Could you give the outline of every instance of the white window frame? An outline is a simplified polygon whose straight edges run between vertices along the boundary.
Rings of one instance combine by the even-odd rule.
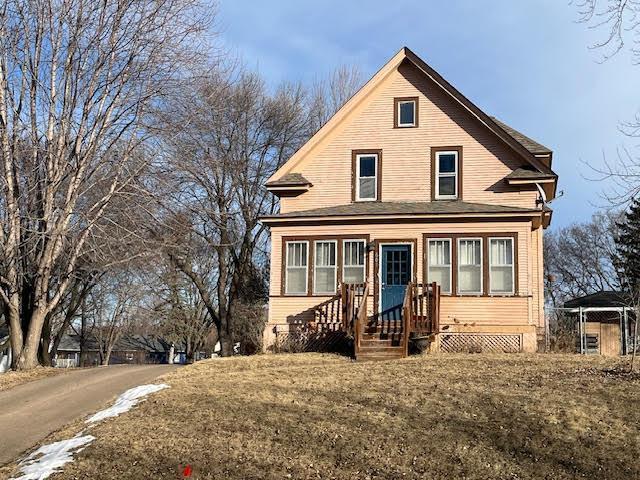
[[[453,239],[449,237],[442,237],[444,238],[436,237],[427,238],[427,281],[430,281],[431,276],[430,274],[431,270],[431,266],[430,243],[440,241],[448,241],[449,247],[449,257],[450,261],[449,266],[449,290],[447,293],[443,290],[441,284],[441,292],[446,295],[451,295],[453,292],[453,279],[452,274],[454,259],[452,255],[452,247]]]
[[[313,283],[313,295],[332,295],[336,293],[337,289],[337,285],[338,263],[339,261],[338,244],[337,240],[315,240],[314,243],[314,260]],[[333,266],[333,279],[334,277],[333,286],[333,290],[323,291],[317,291],[316,270],[318,266],[316,263],[318,257],[317,254],[317,245],[324,243],[333,244],[335,249],[335,263]],[[322,268],[332,268],[329,266],[320,266]]]
[[[362,202],[367,201],[377,201],[378,195],[378,175],[381,173],[378,171],[379,163],[379,153],[362,153],[356,155],[356,187],[356,196],[355,194],[356,201]],[[363,157],[374,157],[375,173],[374,177],[360,177],[360,162]],[[360,178],[374,178],[374,198],[360,198]]]
[[[285,266],[285,282],[284,289],[286,295],[301,296],[307,296],[309,289],[309,241],[303,240],[294,240],[290,241],[285,241],[285,256],[284,260]],[[306,244],[306,254],[305,277],[305,287],[304,292],[300,292],[292,293],[288,292],[287,288],[288,284],[288,280],[289,268],[294,268],[299,269],[304,268],[298,266],[290,267],[288,264],[288,249],[290,244]]]
[[[459,152],[455,150],[447,151],[444,150],[435,152],[435,180],[434,184],[435,192],[435,199],[440,200],[454,200],[459,198]],[[454,182],[455,194],[453,195],[441,195],[439,192],[439,180],[441,176],[444,177],[452,177],[456,180]],[[441,155],[451,155],[452,153],[455,157],[455,168],[454,172],[450,172],[440,173],[440,166],[439,159]]]
[[[456,268],[457,272],[456,285],[456,291],[459,296],[480,296],[484,294],[484,262],[483,241],[483,237],[457,237]],[[480,241],[480,290],[475,292],[460,292],[460,288],[459,284],[460,278],[460,269],[461,265],[460,258],[460,241],[469,241],[474,240]]]
[[[344,283],[345,275],[345,267],[354,268],[353,264],[348,266],[346,264],[346,243],[362,243],[363,247],[363,254],[364,264],[362,265],[363,275],[363,279],[366,284],[367,278],[367,254],[366,250],[367,246],[367,241],[364,239],[353,238],[355,239],[344,239],[342,246],[342,280]]]
[[[489,287],[489,294],[498,296],[505,295],[515,295],[515,277],[516,273],[515,268],[515,238],[510,236],[497,236],[495,237],[489,237],[488,239],[489,261],[488,265]],[[507,292],[496,292],[492,291],[492,279],[491,275],[492,271],[492,266],[501,267],[506,267],[510,265],[493,265],[492,262],[491,244],[492,240],[511,240],[511,257],[512,261],[510,267],[511,265],[512,279],[511,290]]]
[[[416,100],[403,100],[401,101],[397,101],[397,127],[401,128],[406,127],[416,127]],[[413,103],[413,123],[401,123],[401,105],[408,103]]]

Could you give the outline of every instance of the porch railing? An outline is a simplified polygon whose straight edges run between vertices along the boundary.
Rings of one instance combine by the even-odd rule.
[[[402,309],[402,342],[406,356],[408,352],[409,339],[412,332],[422,335],[430,335],[439,331],[440,287],[434,282],[430,284],[416,284],[409,282],[406,289]]]
[[[314,307],[314,321],[322,330],[339,331],[343,331],[348,335],[355,336],[355,322],[361,309],[361,305],[365,305],[364,309],[366,312],[366,299],[369,290],[367,283],[357,283],[355,284],[341,284],[339,287],[339,292],[335,295]]]

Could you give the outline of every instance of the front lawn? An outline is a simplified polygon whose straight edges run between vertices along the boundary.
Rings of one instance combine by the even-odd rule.
[[[640,478],[640,379],[629,379],[609,369],[621,361],[571,355],[436,355],[379,363],[355,363],[344,357],[315,354],[300,354],[203,361],[162,378],[171,388],[155,394],[128,414],[96,426],[90,433],[98,438],[54,479],[182,478],[181,468],[190,464],[193,478],[240,479],[334,479],[463,478],[473,479],[608,478]]]
[[[8,371],[4,373],[0,373],[0,391],[7,390],[16,386],[36,380],[63,373],[67,370],[63,369],[50,367],[39,367],[28,371]]]

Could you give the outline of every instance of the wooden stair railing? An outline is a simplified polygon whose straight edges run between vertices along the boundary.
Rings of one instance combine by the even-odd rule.
[[[439,331],[440,292],[440,286],[434,282],[430,284],[417,284],[413,285],[412,299],[413,303],[412,322],[411,330],[426,335],[430,335]]]
[[[356,359],[360,352],[361,340],[368,314],[367,308],[367,304],[369,292],[369,284],[366,283],[363,290],[354,320],[354,346]]]
[[[402,309],[402,342],[404,357],[408,356],[408,350],[409,338],[413,324],[414,310],[414,291],[415,285],[411,282],[409,282],[406,288]]]

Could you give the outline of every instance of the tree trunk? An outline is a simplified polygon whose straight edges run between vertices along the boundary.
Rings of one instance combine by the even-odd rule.
[[[51,316],[47,315],[43,326],[40,344],[39,347],[39,358],[41,365],[48,367],[52,367],[52,356],[50,351],[51,341]]]
[[[45,315],[42,309],[36,308],[33,312],[30,319],[28,332],[23,347],[16,364],[17,370],[29,370],[39,366],[38,355],[42,330],[45,319]]]

